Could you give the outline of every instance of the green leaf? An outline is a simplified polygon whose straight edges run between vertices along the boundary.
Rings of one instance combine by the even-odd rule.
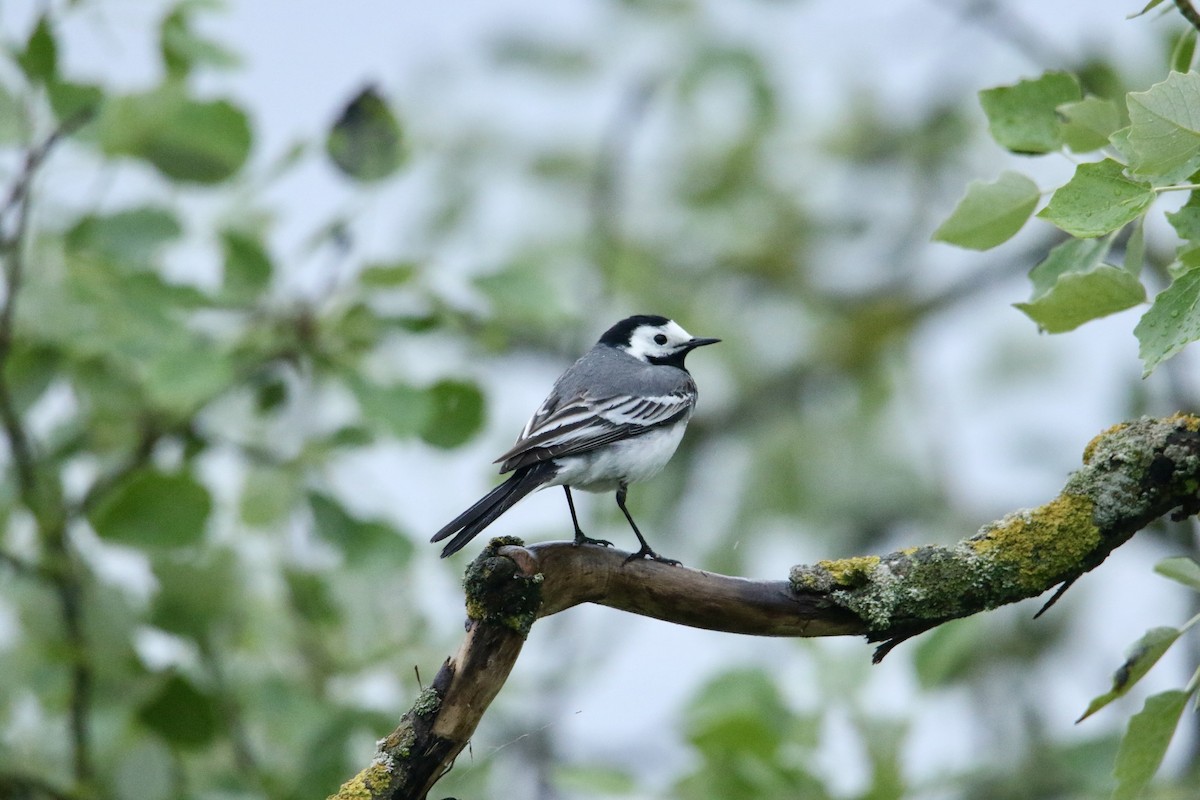
[[[1133,157],[1133,148],[1129,141],[1130,126],[1126,126],[1115,131],[1109,138],[1109,144],[1116,152],[1122,162],[1127,163],[1131,162]]]
[[[1165,0],[1150,0],[1140,11],[1127,15],[1127,19],[1132,19],[1145,14],[1163,2]]]
[[[104,91],[97,85],[75,83],[61,80],[54,80],[46,86],[51,107],[57,119],[61,121],[74,121],[93,117],[100,108],[105,99]]]
[[[228,295],[235,298],[249,300],[256,298],[269,286],[273,271],[273,265],[261,241],[252,235],[236,230],[225,230],[221,236],[224,265],[223,288]]]
[[[1057,109],[1062,121],[1062,132],[1064,143],[1073,151],[1079,153],[1090,152],[1108,146],[1110,137],[1114,133],[1121,127],[1120,111],[1116,103],[1107,99],[1089,95],[1082,100],[1061,105]]]
[[[547,270],[535,258],[517,261],[497,272],[480,276],[474,279],[474,285],[485,294],[490,302],[493,315],[497,322],[548,331],[560,329],[569,316],[565,310],[565,288],[547,279]]]
[[[410,281],[416,272],[416,265],[410,262],[401,262],[399,263],[375,264],[368,265],[362,272],[359,279],[361,284],[367,287],[390,288],[402,285]]]
[[[1081,238],[1101,236],[1116,230],[1143,214],[1156,198],[1156,194],[1148,183],[1131,180],[1123,174],[1123,165],[1111,159],[1098,162],[1080,164],[1069,182],[1056,190],[1047,206],[1038,215],[1074,236]]]
[[[1081,99],[1082,95],[1078,81],[1073,75],[1061,72],[1047,72],[1038,79],[1021,81],[1013,86],[1003,86],[980,92],[980,102],[989,122],[989,129],[993,137],[1000,145],[1013,152],[1025,154],[1038,154],[1058,150],[1063,144],[1062,124],[1058,116],[1058,107]]]
[[[47,16],[43,15],[31,33],[23,51],[17,54],[16,59],[23,72],[31,83],[48,83],[57,76],[57,46]]]
[[[360,426],[352,425],[340,428],[329,436],[326,443],[329,448],[355,448],[366,447],[376,440],[370,431]]]
[[[1190,696],[1188,691],[1172,690],[1149,697],[1142,710],[1132,717],[1126,733],[1121,742],[1113,774],[1117,781],[1117,787],[1112,796],[1112,800],[1137,800],[1157,771],[1173,736],[1179,720]]]
[[[277,409],[284,405],[288,399],[289,391],[287,382],[278,377],[269,377],[259,383],[255,388],[255,408],[260,413],[268,413]]]
[[[125,745],[115,754],[115,762],[106,763],[106,772],[111,769],[111,788],[105,788],[111,798],[123,800],[171,800],[177,796],[177,756],[167,744],[155,738],[140,737],[137,741]]]
[[[1191,191],[1185,204],[1176,211],[1167,213],[1166,218],[1183,241],[1176,249],[1176,259],[1180,262],[1171,268],[1171,276],[1177,276],[1195,267],[1200,266],[1200,193]]]
[[[177,78],[186,77],[196,66],[207,66],[217,68],[233,68],[240,63],[238,57],[214,41],[198,36],[192,28],[193,4],[181,3],[164,18],[160,27],[160,50],[168,75]]]
[[[231,385],[235,376],[234,364],[216,345],[186,331],[168,333],[162,341],[148,347],[145,357],[136,363],[135,372],[152,406],[174,414],[193,414]]]
[[[380,521],[365,521],[353,516],[336,500],[326,495],[310,491],[308,499],[316,532],[324,540],[338,547],[352,563],[372,563],[386,557],[401,562],[407,561],[413,551],[411,542],[391,526]]]
[[[30,123],[26,118],[26,109],[23,103],[0,82],[0,145],[12,145],[21,143],[26,133],[26,126]]]
[[[332,595],[328,581],[318,574],[293,568],[285,568],[283,573],[292,608],[306,621],[315,625],[330,625],[338,623],[340,619],[339,609]]]
[[[376,345],[385,329],[384,324],[371,306],[364,302],[358,302],[339,310],[341,313],[331,317],[323,327],[333,335],[329,338],[334,339],[343,350],[350,353],[361,353]]]
[[[5,376],[13,404],[18,412],[22,415],[26,414],[31,406],[42,397],[45,391],[55,379],[61,377],[64,371],[62,361],[56,349],[39,347],[29,348],[15,346],[4,365]]]
[[[1144,92],[1130,92],[1127,97],[1130,125],[1128,136],[1131,172],[1154,180],[1160,184],[1172,184],[1186,179],[1200,168],[1200,73],[1171,73],[1168,78]]]
[[[1134,227],[1126,243],[1124,259],[1122,265],[1124,269],[1132,275],[1136,276],[1140,275],[1145,260],[1145,219],[1143,216]]]
[[[157,693],[139,708],[138,717],[141,722],[173,745],[182,748],[198,748],[212,742],[217,736],[220,726],[220,714],[218,704],[212,696],[200,690],[188,680],[178,675],[173,675],[164,682]]]
[[[420,432],[421,438],[429,444],[442,448],[456,447],[468,441],[482,427],[484,419],[484,400],[482,392],[475,384],[463,381],[444,380],[437,383],[428,390],[434,411]]]
[[[295,475],[286,470],[267,466],[256,466],[250,468],[243,485],[239,507],[241,520],[248,525],[257,526],[267,526],[284,519],[300,496]]]
[[[105,539],[136,546],[183,546],[196,543],[203,537],[212,502],[206,489],[187,473],[166,474],[153,469],[143,469],[134,473],[111,490],[88,514],[89,521],[99,536]]]
[[[1200,564],[1190,558],[1181,556],[1164,559],[1157,563],[1154,568],[1155,572],[1195,590],[1200,592]]]
[[[1124,694],[1143,677],[1181,635],[1181,631],[1172,627],[1157,627],[1149,630],[1129,649],[1126,660],[1114,674],[1110,691],[1093,699],[1083,714],[1076,720],[1077,724]]]
[[[1103,264],[1087,272],[1072,272],[1061,275],[1051,290],[1041,297],[1028,303],[1013,304],[1037,323],[1042,330],[1053,334],[1071,330],[1086,322],[1130,308],[1145,300],[1145,290],[1136,277],[1120,267]]]
[[[785,737],[788,720],[787,707],[774,682],[760,670],[742,669],[728,672],[713,679],[700,690],[686,712],[684,724],[688,739],[703,752],[718,751],[741,751],[766,760],[774,758]]]
[[[1200,244],[1200,192],[1191,191],[1185,204],[1175,212],[1169,212],[1165,216],[1180,238],[1191,243]]]
[[[1139,356],[1144,363],[1143,376],[1149,375],[1159,363],[1181,351],[1186,345],[1200,337],[1200,268],[1190,270],[1180,275],[1163,291],[1156,296],[1153,303],[1133,331],[1139,342]]]
[[[358,768],[344,743],[360,740],[392,723],[383,715],[360,708],[349,708],[342,705],[322,711],[319,706],[307,709],[307,715],[296,717],[296,730],[291,732],[294,736],[298,734],[304,737],[293,744],[296,753],[295,768],[290,770],[288,776],[289,791],[276,791],[273,796],[297,800],[311,795],[313,787],[333,787]],[[295,694],[295,687],[286,686],[283,690]],[[226,800],[238,800],[239,796],[226,796]],[[465,797],[474,795],[460,790]]]
[[[64,270],[33,271],[23,289],[23,301],[18,311],[20,324],[31,340],[66,351],[76,365],[88,364],[104,370],[107,386],[121,386],[119,399],[104,403],[123,419],[127,430],[132,429],[136,418],[129,409],[149,406],[149,411],[189,415],[231,385],[235,364],[210,334],[185,323],[190,311],[208,306],[206,298],[192,287],[170,285],[154,273],[121,271],[103,259],[67,258]],[[91,408],[93,397],[84,405]]]
[[[977,250],[989,249],[1006,241],[1018,232],[1032,214],[1040,195],[1037,185],[1032,180],[1016,172],[1006,171],[993,183],[974,181],[968,185],[966,194],[951,214],[933,234],[933,240]]]
[[[361,182],[375,182],[390,176],[400,167],[404,158],[404,144],[401,128],[385,101],[374,87],[366,87],[343,109],[326,139],[326,151],[337,167],[348,177]]]
[[[384,429],[398,438],[405,438],[419,434],[427,429],[434,414],[432,398],[428,392],[403,384],[384,386],[359,376],[347,376],[347,383],[356,396],[363,414],[375,427]]]
[[[1197,37],[1197,29],[1189,26],[1184,33],[1177,39],[1169,59],[1170,70],[1185,73],[1190,71],[1194,59]]]
[[[97,124],[102,148],[110,155],[123,155],[146,160],[165,176],[176,181],[209,184],[221,182],[235,174],[247,159],[251,144],[251,135],[248,119],[242,111],[226,100],[198,101],[187,96],[179,84],[169,83],[149,92],[111,98],[103,107]]]
[[[1112,243],[1107,239],[1071,239],[1052,248],[1045,259],[1037,264],[1029,273],[1033,288],[1032,300],[1036,300],[1050,292],[1062,275],[1073,272],[1086,272],[1102,264]]]
[[[552,772],[553,785],[567,796],[617,795],[626,796],[632,795],[636,787],[634,780],[627,772],[608,765],[563,764],[555,767]]]
[[[984,652],[980,649],[986,636],[985,628],[975,619],[963,619],[940,625],[919,640],[913,654],[913,667],[921,688],[926,690],[945,685],[970,675],[972,666],[977,665]]]
[[[153,599],[150,623],[164,630],[202,640],[214,626],[228,627],[235,618],[243,600],[239,591],[235,558],[229,550],[219,549],[198,555],[190,551],[168,551],[156,553],[153,559],[153,571],[158,583],[158,590]]]
[[[66,233],[65,242],[68,248],[80,255],[106,259],[118,267],[141,270],[151,269],[157,266],[156,261],[162,249],[182,235],[182,227],[173,213],[161,208],[145,207],[103,216],[88,215],[84,217]]]

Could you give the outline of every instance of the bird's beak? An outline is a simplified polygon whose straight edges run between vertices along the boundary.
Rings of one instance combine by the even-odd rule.
[[[713,344],[718,343],[722,340],[718,338],[708,338],[694,337],[687,342],[687,350],[691,350],[696,348]]]

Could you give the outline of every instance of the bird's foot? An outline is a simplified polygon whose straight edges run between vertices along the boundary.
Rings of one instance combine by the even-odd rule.
[[[641,549],[627,557],[622,564],[628,564],[636,560],[647,559],[668,565],[677,566],[681,565],[681,561],[664,557],[655,552],[647,546],[643,546]]]
[[[580,531],[576,531],[576,533],[573,544],[577,546],[588,544],[604,547],[613,547],[612,543],[608,540],[592,538],[585,535]]]

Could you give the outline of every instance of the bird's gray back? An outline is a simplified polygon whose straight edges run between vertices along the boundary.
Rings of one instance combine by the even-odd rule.
[[[695,392],[695,385],[688,371],[676,367],[649,364],[617,348],[598,344],[571,366],[555,383],[551,395],[558,403],[583,396],[601,398],[626,394],[646,396],[663,396],[678,392]]]

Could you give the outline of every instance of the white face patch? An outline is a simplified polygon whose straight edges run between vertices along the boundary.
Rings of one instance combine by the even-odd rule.
[[[635,329],[631,335],[627,352],[643,361],[647,361],[652,358],[665,358],[685,349],[687,344],[693,337],[679,325],[672,320],[662,325],[642,325]]]

